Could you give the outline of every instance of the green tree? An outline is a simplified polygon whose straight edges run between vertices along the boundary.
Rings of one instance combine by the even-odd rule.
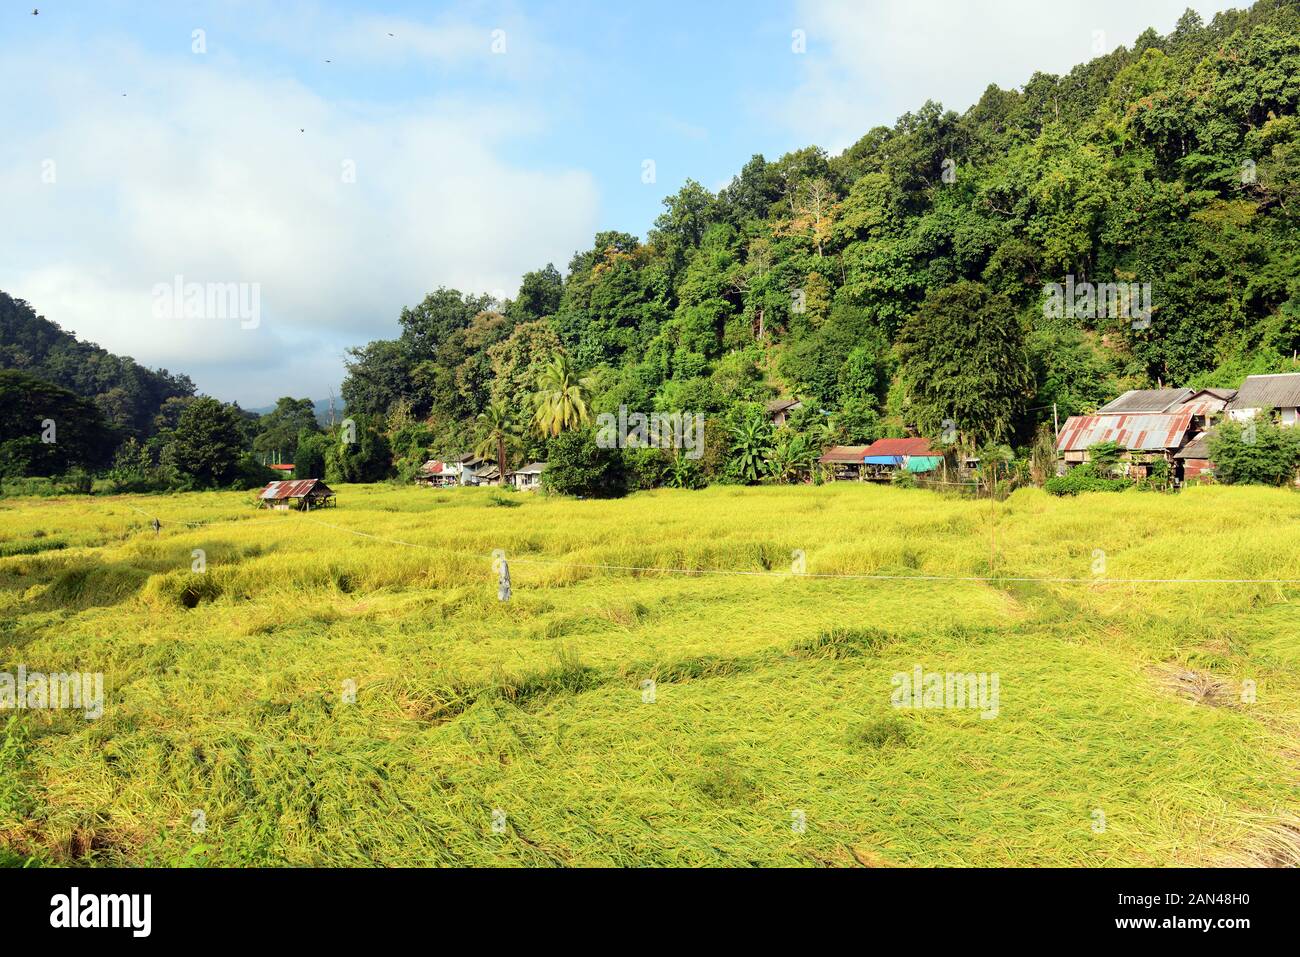
[[[802,433],[786,433],[776,444],[771,453],[769,472],[778,482],[793,484],[810,480],[811,476],[821,452],[821,447],[810,435]]]
[[[617,449],[600,449],[593,429],[577,429],[560,434],[548,443],[547,467],[542,476],[543,488],[553,493],[598,498],[618,497],[626,493],[626,478],[623,458]]]
[[[373,419],[363,416],[353,416],[333,432],[325,453],[325,479],[330,482],[378,482],[392,474],[392,453],[388,440]]]
[[[171,442],[175,464],[180,473],[198,487],[227,486],[240,474],[240,458],[245,451],[242,418],[237,408],[203,396],[189,404],[181,414]]]
[[[299,479],[314,478],[323,478],[326,473],[326,455],[332,439],[319,430],[303,430],[297,437],[294,461],[294,476]]]
[[[486,410],[478,415],[479,435],[473,454],[485,458],[495,456],[499,472],[499,481],[505,485],[507,470],[507,447],[516,441],[518,429],[510,408],[503,400],[495,400],[489,404]]]
[[[21,476],[30,475],[52,476],[76,467],[94,470],[106,464],[113,449],[115,437],[96,404],[80,397],[67,389],[14,370],[0,371],[0,474]]]
[[[312,400],[283,397],[277,400],[275,408],[261,417],[257,424],[258,432],[253,442],[253,450],[266,458],[279,456],[279,462],[296,462],[296,450],[300,434],[320,431]]]
[[[1114,441],[1106,441],[1089,446],[1088,450],[1089,462],[1098,476],[1108,478],[1113,478],[1118,465],[1125,453],[1125,449]]]
[[[935,434],[951,426],[973,446],[1010,439],[1033,383],[1026,353],[1024,327],[1008,300],[976,282],[963,281],[930,294],[916,315],[904,326],[899,342],[900,374],[910,406],[907,411],[923,434]]]
[[[543,370],[539,378],[534,421],[540,434],[554,437],[565,431],[588,424],[591,419],[585,386],[567,355],[561,353],[554,357]]]
[[[518,295],[511,303],[508,314],[513,322],[518,323],[532,322],[554,315],[560,306],[563,293],[563,280],[559,272],[553,264],[549,263],[542,269],[527,273],[522,278]]]

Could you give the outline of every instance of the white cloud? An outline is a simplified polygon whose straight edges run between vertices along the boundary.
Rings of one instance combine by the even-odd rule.
[[[1129,45],[1149,26],[1168,34],[1190,0],[1153,0],[1139,5],[1127,0],[1096,0],[1087,4],[1044,3],[1040,0],[1002,0],[980,3],[969,0],[800,0],[794,24],[807,32],[807,52],[800,55],[804,81],[778,108],[786,123],[807,140],[838,152],[876,125],[891,125],[898,116],[932,99],[960,112],[974,103],[991,82],[1007,89],[1020,87],[1037,71],[1063,73],[1097,55],[1096,43],[1107,53],[1122,44]],[[1208,21],[1216,12],[1237,5],[1223,0],[1194,0],[1189,4]]]
[[[579,169],[535,169],[504,157],[518,139],[542,130],[545,118],[538,112],[449,96],[381,106],[326,97],[285,75],[254,74],[227,57],[159,60],[129,47],[103,50],[77,64],[31,54],[0,63],[0,84],[39,91],[39,108],[5,118],[7,133],[0,145],[0,208],[6,209],[6,230],[0,238],[0,288],[31,303],[38,312],[113,351],[192,375],[205,391],[257,405],[287,393],[320,397],[340,380],[342,347],[394,334],[398,312],[441,283],[467,291],[516,290],[520,274],[552,260],[558,263],[589,242],[597,227],[598,192],[591,176]],[[235,320],[158,319],[151,312],[151,290],[179,275],[196,283],[259,283],[262,321],[253,330]],[[56,182],[41,183],[42,160],[55,161]],[[418,41],[432,54],[440,40],[427,35]]]

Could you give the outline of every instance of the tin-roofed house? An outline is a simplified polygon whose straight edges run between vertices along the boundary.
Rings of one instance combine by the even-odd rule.
[[[1207,482],[1213,480],[1213,468],[1208,445],[1209,433],[1201,432],[1196,435],[1176,453],[1175,458],[1181,466],[1183,482]]]
[[[1108,415],[1155,414],[1171,412],[1194,395],[1195,391],[1189,388],[1161,388],[1153,389],[1129,390],[1097,410],[1095,414],[1099,416]]]
[[[510,482],[517,489],[525,491],[533,491],[539,489],[541,476],[546,467],[546,462],[533,462],[510,474]]]
[[[429,487],[448,487],[460,484],[460,478],[461,468],[460,463],[451,463],[438,460],[430,460],[425,462],[414,478],[415,483]]]
[[[1193,422],[1193,413],[1190,409],[1166,413],[1145,413],[1141,414],[1113,413],[1069,417],[1062,427],[1056,443],[1056,450],[1063,458],[1068,469],[1090,460],[1089,449],[1098,444],[1113,442],[1125,451],[1122,460],[1127,475],[1135,478],[1148,477],[1153,462],[1160,460],[1167,462],[1176,475],[1175,453],[1186,444]],[[1141,390],[1150,392],[1167,390]]]
[[[259,507],[277,510],[302,510],[306,511],[336,505],[335,493],[321,480],[312,478],[299,480],[270,482],[258,495]]]
[[[1279,423],[1284,426],[1293,426],[1300,422],[1300,373],[1257,375],[1248,376],[1227,407],[1228,415],[1235,420],[1242,421],[1252,418],[1262,409],[1272,409],[1276,411]]]
[[[1177,407],[1177,411],[1191,411],[1193,415],[1193,425],[1205,428],[1213,419],[1224,413],[1230,403],[1236,397],[1237,389],[1206,388],[1197,390]]]
[[[1236,394],[1236,390],[1213,388],[1196,389],[1186,388],[1161,388],[1159,389],[1130,390],[1098,409],[1095,415],[1168,414],[1190,410],[1193,417],[1193,428],[1206,429],[1214,418],[1222,414]]]
[[[496,464],[489,460],[471,453],[461,456],[457,464],[459,468],[459,479],[462,485],[474,486],[491,484],[498,472]]]
[[[796,398],[787,398],[769,401],[766,405],[766,412],[776,429],[785,426],[790,415],[802,407],[802,402]]]
[[[862,480],[864,476],[864,465],[863,458],[868,446],[832,446],[818,459],[818,463],[823,467],[829,478],[839,481],[848,480]]]
[[[898,470],[918,474],[931,472],[943,466],[943,453],[935,450],[926,438],[884,438],[876,441],[865,450],[863,458],[865,477],[873,481],[889,481]]]

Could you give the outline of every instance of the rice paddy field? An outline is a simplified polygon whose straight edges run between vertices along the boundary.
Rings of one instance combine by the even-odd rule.
[[[472,490],[342,486],[338,508],[304,514],[255,511],[249,493],[0,500],[0,672],[103,672],[103,717],[56,709],[0,710],[0,860],[10,864],[258,866],[923,866],[1294,865],[1300,862],[1300,614],[1300,496],[1281,489],[1192,488],[1174,497],[1135,492],[1058,499],[1026,489],[997,504],[916,490],[843,485],[658,491],[604,503]],[[997,707],[897,707],[898,676],[931,673],[997,677]],[[494,549],[508,559],[513,596],[499,601]],[[1256,579],[1229,582],[1132,579]]]

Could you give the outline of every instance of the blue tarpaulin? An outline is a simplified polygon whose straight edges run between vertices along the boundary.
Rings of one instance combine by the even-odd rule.
[[[877,456],[864,456],[864,464],[887,465],[900,465],[903,461],[903,456],[883,455]]]

